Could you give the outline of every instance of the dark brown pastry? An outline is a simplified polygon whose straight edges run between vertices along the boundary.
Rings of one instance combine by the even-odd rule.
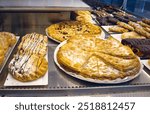
[[[126,18],[116,15],[115,16],[116,18],[121,21],[127,23],[129,22],[129,19],[124,19]]]
[[[115,23],[116,25],[119,20],[113,17],[108,17],[108,22],[109,22],[115,25]]]
[[[131,47],[131,48],[135,54],[139,56],[140,57],[146,58],[150,58],[150,39],[123,39],[122,42],[122,44],[127,45],[130,47]]]

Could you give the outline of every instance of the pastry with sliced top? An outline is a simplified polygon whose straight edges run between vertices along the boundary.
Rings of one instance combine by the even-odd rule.
[[[118,78],[124,78],[129,76],[133,76],[139,72],[140,68],[140,63],[139,59],[135,56],[131,49],[127,46],[122,45],[120,42],[115,39],[111,37],[106,40],[99,39],[92,36],[88,37],[88,36],[75,36],[67,40],[65,44],[60,47],[57,54],[57,59],[59,64],[68,71],[75,73],[84,77],[87,78],[95,79],[100,80],[114,80]]]
[[[27,82],[31,81],[36,80],[44,76],[47,71],[48,67],[48,63],[46,59],[45,60],[45,56],[47,52],[47,37],[41,34],[33,33],[29,34],[28,34],[23,37],[21,42],[18,48],[17,54],[14,57],[11,61],[9,65],[9,71],[13,77],[17,80],[21,81],[22,82]]]

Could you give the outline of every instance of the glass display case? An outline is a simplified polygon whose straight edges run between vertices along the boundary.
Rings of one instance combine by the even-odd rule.
[[[95,8],[107,5],[118,6],[117,9],[123,8],[123,11],[126,11],[132,14],[140,15],[138,18],[145,17],[150,18],[149,14],[150,12],[148,8],[147,4],[149,4],[149,0],[144,0],[144,2],[141,0],[137,0],[130,2],[130,0],[123,6],[123,1],[117,0],[75,0],[21,0],[23,1],[17,0],[0,0],[0,31],[4,31],[11,32],[20,37],[18,42],[13,50],[10,55],[9,59],[8,59],[4,68],[0,75],[0,96],[85,96],[83,95],[90,96],[150,96],[150,70],[143,65],[143,70],[140,75],[140,76],[135,79],[134,80],[119,84],[98,84],[84,81],[71,77],[60,69],[58,67],[54,62],[54,52],[58,45],[58,43],[50,39],[48,41],[48,85],[40,86],[39,85],[35,86],[6,86],[7,77],[8,73],[8,65],[13,56],[16,52],[20,41],[22,36],[29,33],[35,32],[40,33],[46,35],[45,29],[52,24],[63,21],[74,20],[74,11],[81,10],[86,10],[91,11],[95,10]],[[103,28],[102,29],[105,35],[105,40],[111,34]],[[138,13],[141,12],[142,16]],[[139,5],[139,2],[143,3]],[[94,17],[92,19],[96,21]],[[130,6],[134,6],[134,8]],[[100,26],[102,25],[97,24]]]

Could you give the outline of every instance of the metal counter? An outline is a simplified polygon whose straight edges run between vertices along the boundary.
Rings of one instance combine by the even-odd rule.
[[[83,10],[90,10],[91,8],[85,3],[81,0],[0,0],[0,10],[1,12],[8,11],[8,12],[15,11],[15,12],[18,11],[24,11],[22,12],[27,11],[66,11]]]
[[[144,72],[142,72],[140,76],[134,80],[126,83],[114,85],[95,84],[83,81],[71,77],[59,69],[55,64],[53,58],[54,51],[58,44],[58,43],[55,42],[49,39],[48,50],[49,72],[49,82],[48,86],[34,87],[1,87],[0,90],[0,96],[4,97],[5,96],[108,96],[106,97],[115,96],[150,96],[150,71],[145,68],[144,69],[147,75],[146,76]],[[22,36],[28,33],[35,32],[45,34],[45,28],[49,26],[50,24],[61,21],[65,20],[69,20],[70,14],[70,12],[61,12],[57,13],[1,13],[1,17],[3,22],[0,26],[0,30],[3,31],[7,31],[15,33],[17,35]],[[60,16],[64,18],[59,19],[55,17],[60,17]],[[7,70],[3,71],[6,75],[7,71]]]

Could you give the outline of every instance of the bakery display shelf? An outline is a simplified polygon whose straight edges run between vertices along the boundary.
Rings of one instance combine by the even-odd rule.
[[[119,84],[96,84],[83,81],[80,80],[72,77],[68,75],[62,71],[55,65],[53,55],[54,57],[54,51],[56,47],[55,45],[50,44],[50,42],[49,40],[48,53],[49,51],[48,56],[49,65],[48,76],[48,85],[46,86],[35,86],[29,87],[31,86],[17,87],[2,87],[1,86],[0,91],[8,91],[8,90],[13,92],[16,91],[33,91],[31,92],[38,91],[52,91],[50,90],[60,91],[73,90],[71,91],[78,90],[84,90],[89,89],[87,90],[104,89],[118,89],[133,88],[137,89],[141,87],[150,87],[150,71],[146,68],[144,66],[144,69],[140,75],[140,76],[133,80],[125,83]]]
[[[83,10],[91,10],[90,6],[89,6],[81,0],[35,0],[37,1],[33,0],[19,0],[21,1],[17,0],[1,0],[0,3],[0,11],[3,12],[10,12],[14,11],[17,12],[17,11],[19,12],[24,11],[22,12],[29,11],[34,11],[36,12],[41,11],[39,12],[48,11],[46,12],[53,11],[66,11]]]

